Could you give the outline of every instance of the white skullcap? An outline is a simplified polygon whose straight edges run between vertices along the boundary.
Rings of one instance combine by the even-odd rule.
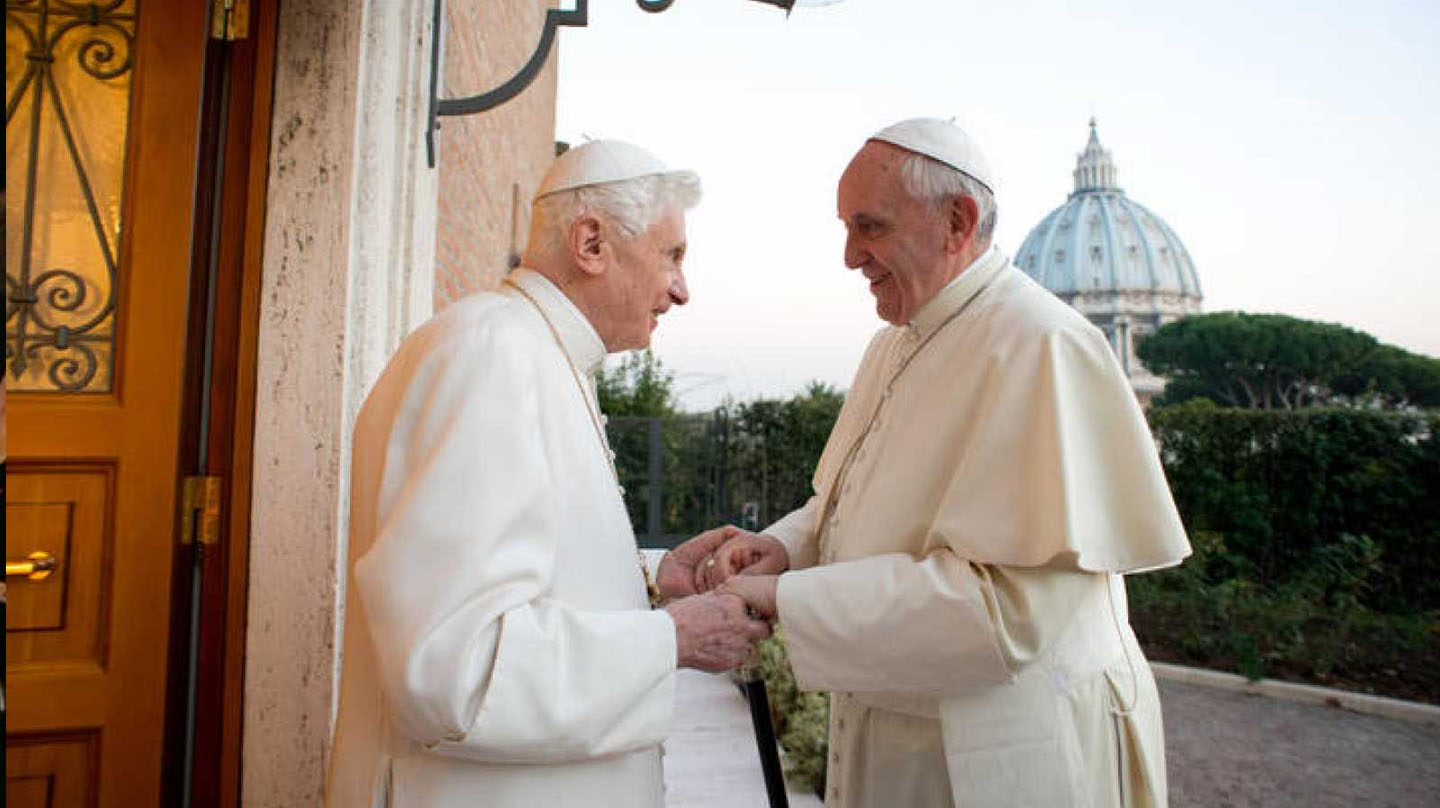
[[[884,128],[872,135],[869,140],[887,142],[909,151],[929,157],[960,171],[980,183],[993,193],[995,189],[994,178],[987,161],[977,142],[954,123],[931,118],[916,118],[903,121]]]
[[[656,175],[677,174],[694,176],[693,172],[670,169],[650,152],[632,144],[616,140],[592,140],[570,149],[556,159],[544,177],[535,196],[535,200],[557,192],[606,183],[616,182]]]

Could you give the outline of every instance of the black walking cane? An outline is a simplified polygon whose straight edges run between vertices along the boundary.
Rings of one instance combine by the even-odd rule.
[[[749,659],[739,670],[740,678],[749,706],[770,808],[789,808],[786,787],[776,741],[760,659],[760,651],[758,646],[753,649]]]

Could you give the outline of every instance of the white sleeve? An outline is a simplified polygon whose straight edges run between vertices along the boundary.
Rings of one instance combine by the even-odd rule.
[[[948,550],[939,550],[919,561],[906,554],[887,554],[781,575],[777,593],[778,613],[797,680],[804,689],[850,692],[905,692],[944,696],[962,694],[976,687],[1010,680],[1065,631],[1084,598],[1093,594],[1096,574],[1071,569],[1002,567],[965,562]]]
[[[814,565],[818,559],[818,551],[816,543],[816,529],[820,516],[818,512],[823,505],[818,496],[812,495],[806,504],[788,514],[760,532],[774,537],[785,547],[789,560],[789,568],[793,570],[802,569]]]
[[[355,564],[353,580],[368,622],[388,708],[401,731],[438,753],[485,761],[542,763],[593,757],[655,745],[667,735],[673,709],[674,625],[665,611],[582,611],[546,596],[554,575],[557,534],[587,527],[555,523],[552,476],[538,429],[517,425],[516,414],[541,410],[527,347],[474,337],[430,353],[414,370],[391,423],[370,437],[384,444],[375,543]]]

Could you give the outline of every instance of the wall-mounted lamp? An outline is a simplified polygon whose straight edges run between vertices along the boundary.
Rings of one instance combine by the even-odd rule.
[[[557,28],[561,26],[584,27],[588,21],[588,0],[576,0],[572,10],[552,9],[547,10],[539,43],[529,59],[512,77],[494,89],[477,95],[452,99],[439,99],[439,78],[443,39],[443,0],[435,0],[432,40],[429,122],[426,133],[427,158],[431,169],[436,165],[435,134],[439,127],[439,117],[470,115],[491,109],[509,100],[524,90],[539,74],[553,46]],[[833,4],[841,0],[751,0],[783,9],[788,15],[795,6],[819,6]],[[662,12],[673,6],[674,0],[635,0],[642,10],[652,13]]]

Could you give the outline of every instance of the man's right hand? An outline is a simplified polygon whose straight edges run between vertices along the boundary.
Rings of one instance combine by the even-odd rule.
[[[672,601],[665,608],[675,623],[677,646],[677,665],[713,672],[721,672],[740,666],[748,658],[753,643],[770,636],[771,630],[766,622],[749,618],[744,600],[732,593],[713,592]]]

